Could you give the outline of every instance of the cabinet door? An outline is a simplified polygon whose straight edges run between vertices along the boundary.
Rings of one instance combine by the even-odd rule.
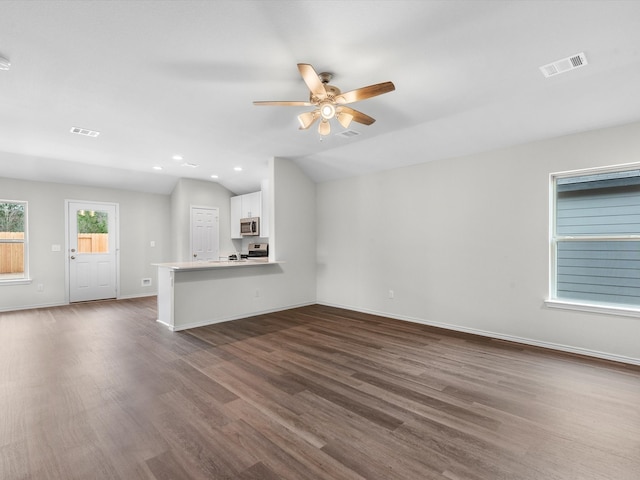
[[[252,217],[260,217],[261,213],[261,192],[258,191],[253,193],[242,195],[242,209],[243,213],[247,218]]]
[[[242,238],[240,231],[240,219],[244,217],[242,217],[242,196],[235,196],[230,198],[230,228],[231,238],[235,239]]]

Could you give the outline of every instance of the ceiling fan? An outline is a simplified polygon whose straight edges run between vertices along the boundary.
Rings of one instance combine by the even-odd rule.
[[[297,64],[299,71],[310,92],[309,101],[253,101],[254,105],[281,106],[312,106],[317,107],[312,111],[303,113],[297,116],[300,123],[300,129],[308,129],[316,120],[320,119],[318,131],[321,135],[328,135],[331,130],[329,120],[335,117],[344,128],[348,128],[352,121],[367,125],[374,123],[375,119],[345,105],[393,91],[395,87],[392,82],[385,82],[368,86],[342,93],[338,87],[329,84],[333,74],[325,72],[318,74],[310,64]]]

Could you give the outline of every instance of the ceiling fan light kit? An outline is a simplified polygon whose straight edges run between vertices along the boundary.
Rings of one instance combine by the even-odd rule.
[[[324,119],[322,119],[319,125],[318,131],[321,135],[325,136],[329,134],[330,132],[330,124],[328,120]]]
[[[305,112],[297,116],[300,124],[300,129],[306,129],[314,122],[317,117],[317,113],[314,111],[310,112]]]
[[[0,57],[0,70],[4,70],[6,71],[10,69],[11,65],[10,61],[7,59],[1,56]]]
[[[340,112],[339,112],[336,118],[337,118],[338,122],[346,129],[348,129],[352,120],[354,119],[354,116],[348,113]]]
[[[324,101],[326,102],[321,103],[320,106],[320,112],[323,119],[328,120],[334,117],[336,112],[336,110],[334,106],[329,102]]]
[[[392,82],[385,82],[364,87],[344,93],[337,87],[328,83],[334,75],[327,72],[317,73],[310,64],[298,64],[298,68],[303,80],[309,89],[310,93],[308,102],[302,101],[253,101],[254,105],[269,106],[314,106],[315,110],[297,115],[301,130],[307,130],[316,120],[320,119],[318,131],[321,136],[329,135],[331,130],[330,120],[336,118],[344,128],[348,128],[352,121],[367,125],[374,123],[375,119],[363,113],[344,105],[359,101],[393,91],[395,87]]]

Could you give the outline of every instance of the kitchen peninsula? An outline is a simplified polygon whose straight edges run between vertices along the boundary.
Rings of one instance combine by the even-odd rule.
[[[281,262],[261,258],[243,260],[180,262],[155,264],[158,272],[158,322],[175,331],[241,318],[271,311],[269,299],[271,295],[269,288],[271,278],[282,274]]]

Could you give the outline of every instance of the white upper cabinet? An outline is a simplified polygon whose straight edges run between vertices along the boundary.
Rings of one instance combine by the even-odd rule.
[[[260,217],[262,212],[261,202],[262,192],[258,191],[253,193],[242,195],[242,218]]]

